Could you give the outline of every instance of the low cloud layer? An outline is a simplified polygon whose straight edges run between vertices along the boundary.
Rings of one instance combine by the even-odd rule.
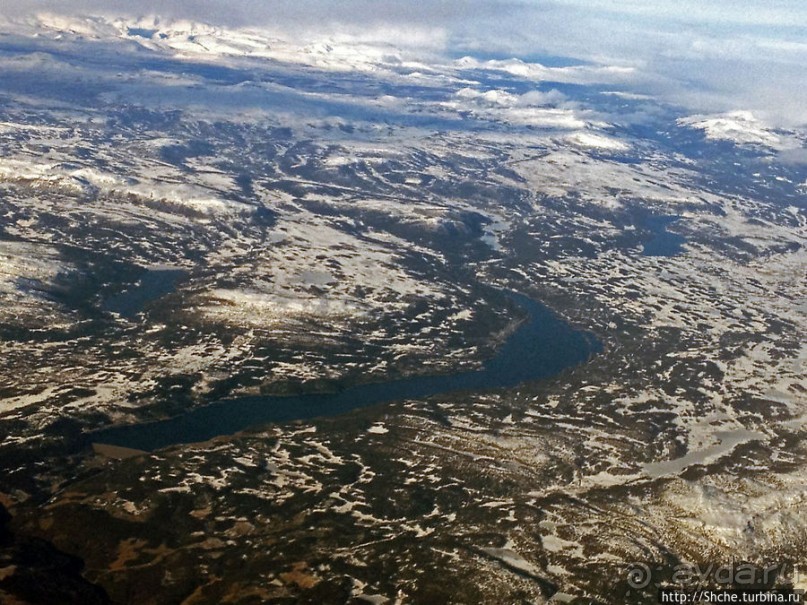
[[[784,125],[807,124],[807,110],[800,98],[807,87],[807,24],[807,7],[799,0],[773,0],[766,2],[716,0],[706,3],[693,0],[669,0],[650,3],[637,0],[435,0],[413,3],[385,0],[190,0],[167,3],[150,0],[81,0],[77,1],[1,0],[0,15],[19,19],[44,11],[72,16],[93,15],[139,17],[152,14],[166,20],[182,19],[236,27],[265,27],[291,36],[320,37],[346,36],[382,40],[428,52],[492,54],[499,56],[563,56],[589,62],[635,68],[638,91],[650,93],[699,112],[749,109],[774,123]]]

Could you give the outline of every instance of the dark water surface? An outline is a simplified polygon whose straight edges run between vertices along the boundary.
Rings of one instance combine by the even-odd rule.
[[[105,310],[114,312],[128,319],[132,319],[150,303],[174,291],[178,282],[188,274],[182,269],[149,269],[142,274],[137,283],[120,293],[106,300],[103,305]]]
[[[478,391],[514,386],[524,382],[546,378],[585,361],[601,350],[601,345],[593,335],[574,329],[542,305],[522,295],[511,294],[517,303],[529,316],[499,348],[494,356],[479,370],[446,375],[414,377],[387,382],[354,386],[335,393],[288,396],[248,396],[221,400],[171,419],[152,423],[107,429],[91,435],[91,441],[145,450],[152,450],[178,443],[200,442],[215,437],[270,423],[342,414],[354,409],[397,400],[423,398],[443,393],[464,390]]]
[[[647,217],[644,222],[644,226],[648,228],[652,233],[652,237],[643,244],[643,255],[648,256],[661,256],[668,257],[676,255],[682,252],[682,247],[686,240],[683,236],[667,231],[667,226],[679,220],[679,217],[666,215],[656,215]]]

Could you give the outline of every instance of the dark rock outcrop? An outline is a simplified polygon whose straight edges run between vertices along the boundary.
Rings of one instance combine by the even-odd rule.
[[[0,503],[0,602],[31,605],[107,605],[112,603],[104,589],[91,583],[81,575],[84,565],[81,559],[60,551],[49,542],[43,539],[15,534],[10,525],[12,517],[4,506]]]

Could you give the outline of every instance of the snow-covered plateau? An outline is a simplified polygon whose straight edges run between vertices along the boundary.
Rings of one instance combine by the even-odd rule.
[[[656,602],[655,583],[640,591],[628,584],[627,568],[636,561],[649,566],[660,584],[679,563],[807,564],[807,451],[804,440],[807,415],[807,130],[778,127],[745,110],[697,115],[631,89],[630,66],[584,64],[558,68],[517,59],[441,58],[362,39],[290,40],[275,32],[146,19],[40,17],[0,23],[0,502],[13,513],[15,532],[44,538],[85,563],[83,575],[118,603],[335,602],[441,603]],[[246,395],[336,391],[352,385],[478,368],[523,318],[505,291],[523,292],[603,343],[602,353],[547,380],[483,392],[460,392],[386,404],[335,417],[276,424],[149,453],[92,446],[94,430],[176,416],[211,402]],[[1,559],[0,600],[11,594],[5,579],[24,572]]]

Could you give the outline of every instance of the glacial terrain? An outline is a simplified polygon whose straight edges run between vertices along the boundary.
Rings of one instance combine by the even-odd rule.
[[[745,109],[697,115],[632,89],[629,67],[480,57],[412,57],[391,45],[335,39],[306,44],[262,31],[156,20],[70,19],[44,15],[0,24],[0,502],[11,513],[12,540],[0,531],[0,597],[30,603],[63,590],[117,603],[653,603],[676,565],[740,561],[807,566],[805,423],[807,411],[807,130],[775,128]],[[343,413],[254,426],[191,444],[181,435],[163,449],[144,452],[101,440],[105,429],[158,421],[241,398],[340,393],[359,386],[481,370],[528,318],[509,292],[528,296],[595,343],[586,358],[540,380],[407,398]],[[24,555],[21,544],[47,544],[48,557],[70,557],[70,580],[40,581],[55,569]],[[631,586],[628,570],[639,562],[653,573],[646,586]],[[567,342],[541,343],[563,356]]]

